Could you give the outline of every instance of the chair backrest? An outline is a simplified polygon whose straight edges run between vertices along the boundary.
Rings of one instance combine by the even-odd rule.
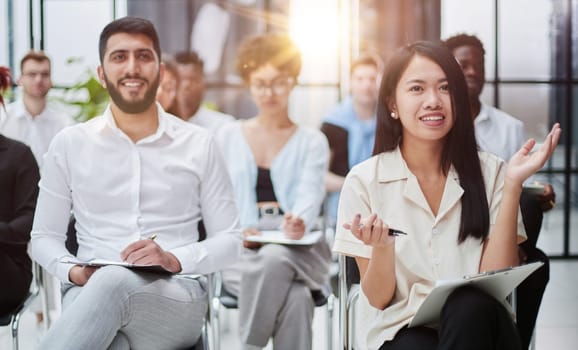
[[[523,192],[520,199],[520,207],[524,226],[527,236],[527,240],[521,244],[525,250],[535,249],[541,228],[543,219],[542,201],[539,195]]]
[[[340,306],[339,311],[339,323],[340,331],[339,344],[339,349],[344,349],[348,350],[353,348],[354,340],[354,329],[353,325],[354,321],[354,312],[353,308],[359,294],[359,272],[354,258],[339,254],[338,256],[339,270],[339,302]]]

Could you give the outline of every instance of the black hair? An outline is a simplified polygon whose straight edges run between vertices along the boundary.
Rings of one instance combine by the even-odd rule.
[[[376,136],[373,155],[396,149],[402,142],[402,126],[400,120],[392,118],[390,107],[395,101],[396,88],[402,75],[413,58],[417,55],[430,59],[440,66],[446,76],[451,97],[454,125],[447,135],[442,154],[442,168],[446,175],[452,165],[459,176],[459,182],[464,191],[461,201],[462,206],[461,219],[458,241],[460,243],[471,237],[483,240],[487,237],[489,230],[489,210],[474,131],[474,125],[471,116],[467,87],[462,70],[452,54],[443,44],[425,41],[420,41],[400,48],[390,59],[382,79],[378,100]]]
[[[199,68],[201,72],[203,71],[204,67],[204,62],[196,52],[192,51],[184,51],[186,52],[181,52],[177,53],[174,57],[174,61],[178,64],[194,65],[195,66]]]
[[[485,50],[483,44],[479,38],[473,35],[463,34],[458,34],[448,38],[444,42],[445,46],[451,51],[455,50],[457,47],[466,46],[472,46],[478,48],[482,53],[482,55],[485,55]]]
[[[160,44],[157,32],[153,24],[148,20],[143,18],[127,16],[113,21],[106,25],[100,35],[99,42],[99,55],[101,63],[102,64],[108,41],[111,36],[119,33],[142,34],[148,37],[152,41],[153,47],[160,61],[161,53]]]

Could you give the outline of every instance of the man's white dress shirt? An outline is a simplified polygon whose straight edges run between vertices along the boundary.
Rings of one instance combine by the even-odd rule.
[[[25,107],[23,100],[21,99],[7,105],[7,117],[0,121],[0,133],[6,136],[20,141],[28,145],[31,149],[39,166],[42,166],[42,159],[48,148],[51,141],[57,133],[65,127],[73,124],[73,119],[55,110],[48,105],[39,115],[32,117]]]
[[[200,106],[196,113],[188,120],[189,122],[207,129],[214,135],[218,132],[221,127],[236,120],[233,116],[209,109],[203,106]]]
[[[165,250],[174,254],[181,263],[183,273],[211,273],[236,261],[240,253],[241,241],[239,222],[234,197],[226,168],[209,132],[168,114],[157,104],[159,125],[155,133],[135,143],[117,127],[109,107],[102,116],[65,129],[55,137],[46,155],[40,183],[40,192],[32,232],[32,257],[51,273],[67,283],[71,265],[60,263],[60,259],[70,255],[64,245],[70,210],[74,214],[79,247],[77,255],[80,259],[100,258],[120,261],[120,253],[129,243],[156,235],[156,242]],[[202,219],[206,228],[208,239],[198,242],[198,223]]]
[[[483,104],[482,103],[480,112],[474,121],[476,138],[478,144],[481,150],[491,153],[501,158],[507,162],[522,146],[525,141],[524,123],[499,109]]]

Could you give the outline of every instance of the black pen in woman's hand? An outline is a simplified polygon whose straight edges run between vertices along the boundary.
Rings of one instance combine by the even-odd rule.
[[[390,236],[395,236],[406,235],[408,234],[400,230],[390,228],[388,232],[389,237]],[[358,229],[361,229],[363,226],[363,224],[359,224],[358,227]]]
[[[388,234],[390,236],[395,236],[406,235],[408,234],[404,232],[399,230],[393,229],[390,228]]]

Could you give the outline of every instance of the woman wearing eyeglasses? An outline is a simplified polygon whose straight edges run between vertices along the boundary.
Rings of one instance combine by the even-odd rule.
[[[32,264],[26,250],[29,241],[38,190],[39,173],[37,164],[30,148],[20,142],[7,138],[0,134],[0,276],[2,276],[2,288],[0,288],[0,315],[5,315],[13,311],[27,296],[32,278]],[[8,69],[0,66],[0,122],[5,112],[1,93],[10,85],[10,78]]]
[[[236,64],[240,75],[248,86],[259,113],[254,118],[227,125],[218,135],[233,185],[245,238],[260,234],[263,229],[276,229],[282,231],[287,238],[300,239],[309,234],[318,218],[324,196],[324,179],[329,157],[327,141],[319,131],[296,125],[289,117],[288,109],[289,97],[296,84],[301,67],[301,57],[295,45],[285,34],[267,34],[247,39],[240,47]],[[246,349],[262,349],[272,337],[274,349],[311,349],[313,307],[312,291],[321,289],[328,279],[328,262],[331,254],[325,241],[321,238],[316,244],[304,246],[272,244],[256,245],[246,241],[243,261],[237,268],[223,273],[225,290],[238,297],[240,316],[240,337]]]

